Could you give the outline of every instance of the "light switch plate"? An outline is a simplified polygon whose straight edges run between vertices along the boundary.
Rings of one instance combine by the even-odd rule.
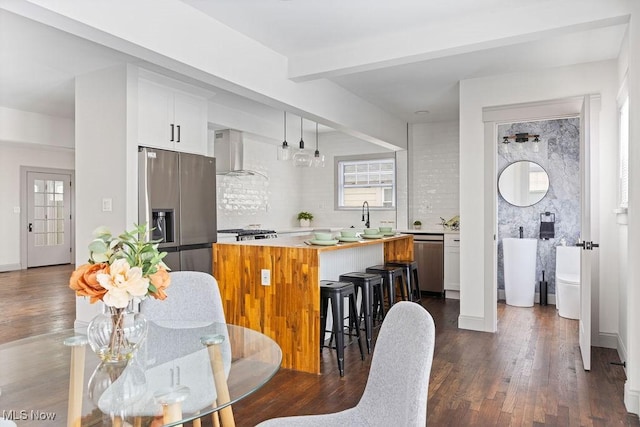
[[[103,198],[102,201],[102,211],[105,212],[111,212],[112,210],[112,199],[110,198]]]
[[[261,284],[264,286],[270,286],[270,281],[271,277],[270,270],[266,269],[262,269],[261,272]]]

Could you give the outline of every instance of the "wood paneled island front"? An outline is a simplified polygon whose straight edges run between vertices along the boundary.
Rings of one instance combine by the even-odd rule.
[[[320,297],[319,280],[337,280],[340,274],[356,271],[364,271],[366,267],[383,263],[387,261],[413,259],[413,235],[397,235],[389,237],[352,243],[343,243],[333,246],[317,246],[304,243],[309,237],[298,237],[267,239],[227,243],[217,243],[213,245],[213,271],[219,285],[227,322],[260,331],[275,340],[283,351],[282,367],[294,370],[320,374]],[[268,270],[270,275],[270,285],[262,285],[262,270]]]

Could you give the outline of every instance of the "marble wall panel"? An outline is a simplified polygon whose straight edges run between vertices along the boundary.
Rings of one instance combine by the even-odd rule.
[[[497,132],[500,137],[519,133],[540,134],[539,151],[534,153],[532,141],[522,144],[510,143],[508,153],[503,152],[503,144],[498,144],[498,176],[510,163],[521,160],[528,160],[540,164],[548,173],[550,182],[549,191],[541,201],[530,207],[517,207],[506,202],[502,196],[498,195],[498,289],[504,289],[504,268],[502,239],[506,237],[518,237],[520,226],[524,229],[524,237],[539,238],[540,224],[540,214],[546,212],[555,213],[555,238],[547,240],[538,240],[536,271],[536,292],[539,292],[539,282],[542,278],[543,270],[548,284],[548,294],[555,294],[555,249],[563,238],[567,245],[575,245],[580,235],[580,172],[579,168],[580,152],[579,118],[562,119],[500,125]]]

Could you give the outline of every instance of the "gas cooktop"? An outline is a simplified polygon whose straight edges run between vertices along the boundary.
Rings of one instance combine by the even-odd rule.
[[[258,235],[269,234],[273,234],[277,233],[273,230],[250,229],[225,229],[223,230],[218,230],[218,233],[235,234],[238,236]]]

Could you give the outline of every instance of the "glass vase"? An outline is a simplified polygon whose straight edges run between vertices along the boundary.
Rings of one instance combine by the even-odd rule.
[[[146,391],[146,379],[143,369],[133,360],[122,360],[118,361],[103,361],[96,368],[90,378],[88,385],[88,395],[92,402],[103,412],[112,415],[125,415],[125,410],[141,398]]]
[[[141,313],[133,311],[131,303],[126,308],[117,308],[105,305],[105,309],[103,313],[95,317],[89,324],[87,330],[87,338],[92,349],[104,362],[114,362],[125,361],[131,359],[146,337],[148,327],[146,318]]]

